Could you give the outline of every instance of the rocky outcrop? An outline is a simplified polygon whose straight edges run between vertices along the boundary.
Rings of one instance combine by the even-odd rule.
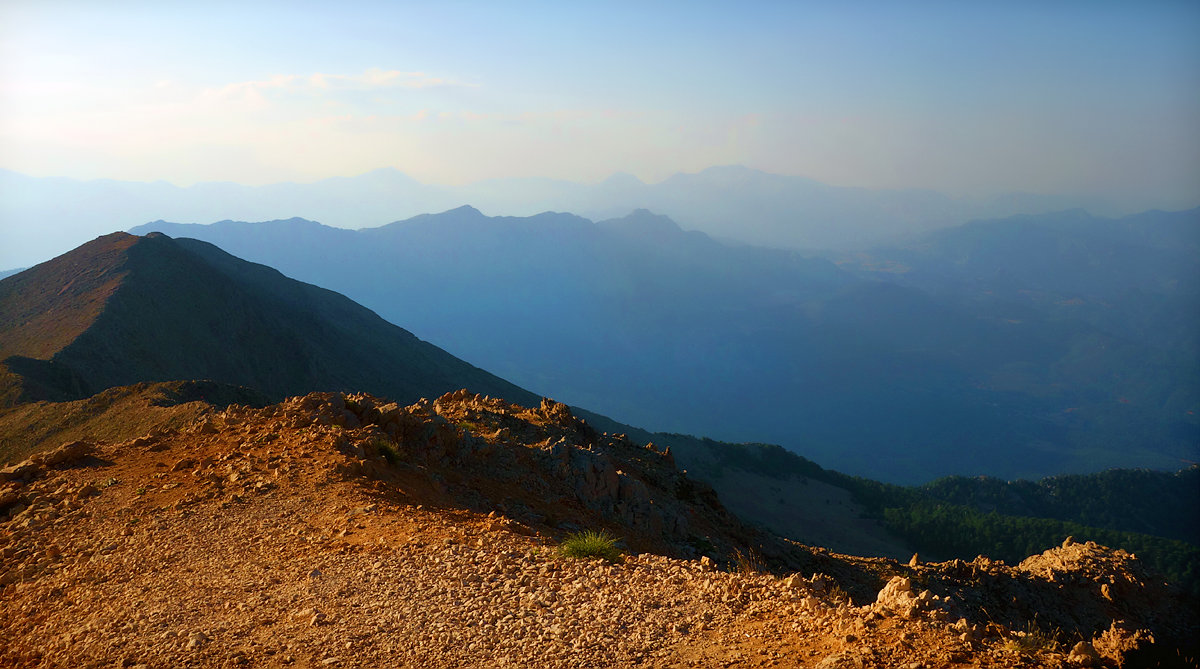
[[[553,519],[567,527],[580,525],[569,508],[573,506],[590,518],[589,523],[621,526],[628,539],[668,545],[680,555],[697,555],[698,546],[712,546],[718,555],[731,533],[747,533],[720,505],[710,488],[676,469],[671,454],[634,443],[624,435],[602,434],[574,415],[566,405],[544,398],[537,407],[524,407],[464,390],[405,406],[363,394],[315,393],[285,401],[277,408],[284,420],[293,426],[316,425],[343,431],[338,446],[357,461],[344,471],[352,475],[369,472],[386,478],[389,468],[421,467],[442,485],[453,482],[478,494],[490,484],[511,483],[539,494],[513,500],[521,521]],[[719,518],[723,529],[689,520],[698,516]],[[688,499],[681,499],[678,492],[686,490]]]
[[[945,608],[947,602],[943,598],[933,594],[927,589],[914,594],[910,578],[895,575],[879,593],[873,607],[875,611],[883,615],[895,615],[909,620],[927,616],[936,620],[943,620],[949,617]]]

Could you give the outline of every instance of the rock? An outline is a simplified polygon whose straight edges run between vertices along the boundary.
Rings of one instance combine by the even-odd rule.
[[[84,441],[74,441],[62,445],[53,450],[35,457],[33,461],[49,467],[76,461],[94,452],[94,447],[91,443]]]
[[[915,567],[919,565],[919,553],[914,553],[908,563],[908,566]]]
[[[17,480],[28,480],[36,476],[38,469],[37,465],[29,461],[7,466],[0,469],[0,483]]]
[[[189,634],[188,641],[186,647],[188,649],[192,649],[199,648],[209,640],[203,631],[195,631]]]
[[[936,609],[939,600],[927,590],[921,591],[917,596],[913,595],[910,579],[904,577],[894,576],[878,594],[873,610],[881,614],[894,614],[906,619],[917,617],[921,613],[929,611],[939,613]]]
[[[847,651],[827,656],[822,661],[815,665],[815,669],[863,669],[874,666],[874,663],[869,663],[863,656]]]
[[[1079,641],[1072,649],[1068,655],[1067,660],[1071,663],[1086,667],[1092,666],[1100,661],[1100,657],[1092,644],[1085,641]]]
[[[179,460],[172,466],[171,471],[176,472],[183,471],[195,467],[196,461],[192,458],[184,458]]]

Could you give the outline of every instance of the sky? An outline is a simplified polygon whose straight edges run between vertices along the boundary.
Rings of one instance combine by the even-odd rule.
[[[0,3],[0,167],[37,176],[172,182],[232,181],[252,185],[353,175],[392,166],[425,183],[460,184],[501,177],[547,177],[593,183],[621,171],[653,183],[674,174],[730,163],[847,186],[932,189],[956,196],[983,196],[1013,191],[1107,197],[1127,209],[1180,209],[1200,205],[1200,2],[1018,2],[514,2],[224,2],[6,0]]]

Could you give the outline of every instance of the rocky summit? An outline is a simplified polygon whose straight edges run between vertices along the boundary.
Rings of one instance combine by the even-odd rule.
[[[0,471],[0,665],[19,667],[605,667],[1099,667],[1188,665],[1185,645],[1200,629],[1194,609],[1145,568],[1133,554],[1073,540],[1013,566],[987,559],[933,563],[849,557],[771,537],[728,514],[711,489],[678,470],[669,451],[599,431],[549,399],[534,408],[460,391],[405,406],[365,394],[319,393],[256,408],[236,404],[175,415],[173,424],[125,441],[77,440],[35,452]],[[617,559],[570,558],[561,548],[583,530],[607,531],[623,554]]]

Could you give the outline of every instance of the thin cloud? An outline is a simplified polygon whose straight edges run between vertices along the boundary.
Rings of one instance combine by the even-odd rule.
[[[477,88],[478,84],[463,82],[418,71],[385,70],[378,68],[370,68],[359,74],[335,74],[319,72],[307,75],[289,74],[275,75],[267,79],[230,83],[218,89],[209,89],[205,94],[217,98],[237,98],[257,95],[272,91],[281,91],[291,93],[319,95],[337,91],[363,91],[402,88],[413,89],[436,88]]]

